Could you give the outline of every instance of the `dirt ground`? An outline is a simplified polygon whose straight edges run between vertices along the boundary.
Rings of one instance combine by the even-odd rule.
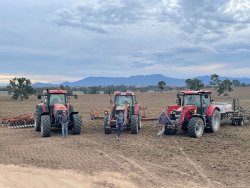
[[[9,129],[5,127],[0,127],[0,187],[100,187],[223,187],[249,187],[250,183],[250,126],[246,125],[241,127],[223,124],[219,133],[205,133],[201,139],[194,139],[181,132],[174,136],[165,136],[161,138],[156,136],[158,130],[155,121],[143,122],[143,127],[138,135],[131,135],[128,131],[122,134],[120,142],[115,141],[115,134],[105,135],[102,128],[102,121],[91,121],[89,115],[90,109],[102,112],[109,104],[109,95],[80,95],[78,100],[72,99],[71,102],[81,114],[84,124],[81,135],[75,136],[71,135],[67,138],[63,139],[59,130],[53,130],[50,138],[42,138],[33,128],[19,129]],[[25,113],[34,112],[35,106],[39,101],[34,98],[24,102],[9,100],[7,96],[0,96],[0,119],[7,116]],[[138,102],[145,107],[165,107],[175,101],[175,91],[162,93],[142,93],[138,95]],[[250,88],[236,89],[231,95],[240,98],[241,103],[245,106],[250,106]],[[147,116],[158,116],[160,111],[147,112]],[[224,97],[218,97],[214,95],[215,100],[222,101],[230,100]]]

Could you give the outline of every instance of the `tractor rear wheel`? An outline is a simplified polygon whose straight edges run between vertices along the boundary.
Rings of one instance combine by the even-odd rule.
[[[41,116],[39,115],[37,110],[36,109],[35,118],[35,123],[34,121],[35,125],[35,131],[40,132],[41,130]]]
[[[111,128],[109,126],[109,117],[108,116],[104,116],[104,133],[107,134],[111,134]]]
[[[50,117],[49,115],[44,115],[42,116],[41,117],[41,136],[44,137],[50,137],[51,130],[51,126]]]
[[[189,122],[188,129],[188,135],[191,137],[195,138],[199,138],[203,135],[204,129],[204,120],[203,122],[202,118],[198,117],[192,117]]]
[[[208,132],[212,133],[217,132],[219,131],[221,122],[220,114],[218,110],[214,110],[212,115],[211,118],[211,124],[209,128],[208,127]]]
[[[131,118],[131,134],[138,134],[139,126],[138,116],[136,115],[132,115]]]
[[[71,134],[74,135],[79,135],[81,131],[82,121],[80,116],[78,115],[80,114],[73,114],[72,119],[73,117],[73,125],[71,130]]]

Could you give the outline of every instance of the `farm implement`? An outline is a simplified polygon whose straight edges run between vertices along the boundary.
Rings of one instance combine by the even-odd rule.
[[[232,104],[229,103],[215,102],[211,99],[211,91],[199,90],[201,91],[183,91],[177,94],[177,104],[167,107],[166,114],[170,116],[170,119],[174,121],[173,125],[165,125],[165,134],[172,135],[176,134],[177,130],[180,129],[186,132],[190,137],[197,138],[201,137],[205,131],[211,133],[219,131],[222,120],[230,120],[233,124],[242,125],[247,119],[249,122],[250,113],[245,110],[239,105],[239,101],[236,99],[234,99]]]
[[[11,117],[3,118],[1,122],[2,126],[7,126],[9,128],[23,128],[34,127],[34,116],[31,112],[31,114],[23,114],[16,116]]]

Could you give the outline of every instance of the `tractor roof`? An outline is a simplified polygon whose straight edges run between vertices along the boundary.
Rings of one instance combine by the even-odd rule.
[[[185,90],[180,92],[182,93],[180,94],[189,95],[201,94],[208,93],[206,94],[211,94],[211,91],[205,90],[191,91],[193,90]]]
[[[44,90],[43,93],[56,94],[65,94],[68,92],[65,90]]]
[[[124,92],[117,91],[113,93],[115,94],[113,95],[118,96],[116,95],[125,96],[134,96],[135,94],[135,93],[130,91]]]

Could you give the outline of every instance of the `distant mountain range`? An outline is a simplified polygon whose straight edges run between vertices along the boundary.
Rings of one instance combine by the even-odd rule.
[[[169,86],[185,86],[185,79],[180,79],[168,77],[165,76],[160,74],[154,74],[150,75],[141,75],[126,77],[87,77],[83,79],[73,82],[65,82],[57,84],[49,83],[42,83],[38,82],[33,84],[34,87],[56,87],[61,85],[68,86],[88,86],[86,87],[93,86],[98,86],[119,85],[129,85],[142,86],[153,85],[157,85],[159,81],[164,81]],[[240,78],[224,77],[220,77],[221,80],[227,79],[232,80],[238,80],[242,83],[250,84],[250,78]],[[205,75],[205,76],[194,77],[197,79],[202,80],[204,84],[208,84],[210,80],[210,76],[209,75]]]

